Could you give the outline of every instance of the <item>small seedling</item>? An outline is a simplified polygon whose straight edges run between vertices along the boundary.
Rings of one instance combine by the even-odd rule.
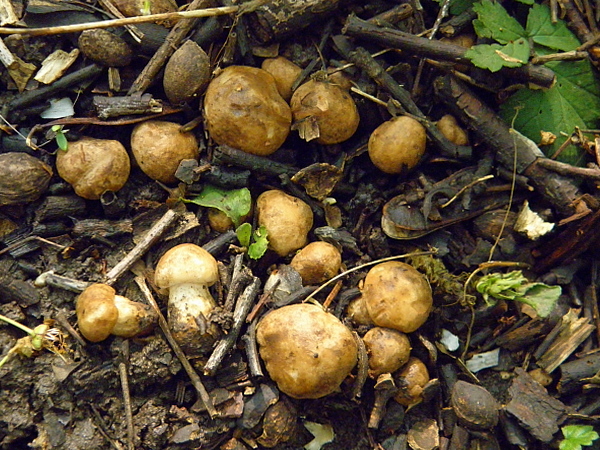
[[[0,368],[15,354],[19,354],[28,357],[30,357],[44,349],[46,349],[62,357],[61,354],[65,352],[66,348],[62,333],[56,328],[52,328],[53,321],[49,320],[38,326],[33,329],[0,314],[0,320],[4,321],[20,329],[28,334],[28,336],[18,339],[16,344],[9,351],[0,362]]]
[[[61,125],[54,125],[51,129],[54,134],[55,132],[55,139],[59,148],[65,152],[68,148],[68,142],[65,133],[69,131],[70,130],[65,130],[63,126]]]
[[[564,438],[559,445],[559,450],[581,450],[583,446],[591,446],[595,440],[596,440],[600,437],[591,425],[568,425],[561,428]]]
[[[251,204],[251,196],[250,192],[247,188],[243,188],[234,190],[224,190],[211,185],[206,185],[198,196],[190,200],[183,199],[184,202],[196,204],[205,207],[215,208],[226,214],[232,221],[236,228],[240,226],[242,218],[250,212]]]
[[[236,234],[241,245],[247,248],[249,257],[256,260],[261,258],[267,250],[268,244],[268,239],[267,237],[268,233],[265,227],[261,225],[258,229],[252,230],[251,224],[245,223],[236,228]]]
[[[553,310],[562,291],[560,286],[550,286],[543,283],[531,283],[525,278],[520,270],[516,270],[505,274],[497,273],[492,273],[484,276],[477,282],[476,287],[477,291],[481,294],[488,305],[494,305],[496,300],[510,300],[522,302],[534,308],[540,317],[547,317]]]

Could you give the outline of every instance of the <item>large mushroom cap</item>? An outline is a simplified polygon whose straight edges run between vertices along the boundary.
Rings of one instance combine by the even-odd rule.
[[[118,319],[119,314],[114,302],[115,294],[115,290],[111,287],[105,284],[93,284],[84,290],[77,299],[76,308],[77,319],[80,331],[85,338],[92,342],[99,342],[107,338],[111,333]]]
[[[156,266],[154,278],[155,284],[162,289],[167,289],[173,286],[186,283],[204,284],[211,287],[218,279],[218,267],[215,258],[208,252],[195,244],[185,243],[176,246],[167,251],[161,258]]]
[[[357,345],[349,329],[335,317],[316,305],[308,304],[293,304],[271,311],[257,325],[257,341],[260,346],[260,354],[265,363],[267,371],[282,392],[299,399],[318,398],[328,395],[337,390],[342,382],[349,374],[357,362]]]
[[[375,324],[381,327],[391,328],[406,333],[412,332],[419,328],[427,319],[432,308],[433,301],[431,288],[426,278],[418,271],[410,265],[397,261],[389,261],[375,266],[369,271],[364,281],[363,295],[367,311]]]

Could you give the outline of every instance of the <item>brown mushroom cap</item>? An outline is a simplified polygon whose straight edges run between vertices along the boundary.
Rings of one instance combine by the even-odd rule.
[[[270,377],[275,381],[282,392],[299,399],[318,398],[325,396],[337,390],[342,382],[349,374],[357,362],[357,346],[350,330],[334,316],[326,312],[318,306],[310,304],[293,304],[271,311],[257,325],[257,341],[260,346],[260,353]]]
[[[387,328],[373,327],[364,335],[363,339],[369,355],[369,374],[373,379],[384,373],[391,373],[396,371],[402,367],[409,359],[411,347],[408,337],[403,333]]]
[[[369,315],[367,310],[365,300],[362,294],[357,297],[351,300],[346,310],[347,317],[351,319],[355,324],[360,325],[374,325],[373,321]]]
[[[154,281],[157,286],[162,289],[168,289],[173,286],[186,283],[203,284],[207,286],[212,286],[218,279],[218,267],[215,258],[208,252],[201,247],[190,243],[185,243],[176,246],[168,250],[160,259],[155,268]]]
[[[406,333],[412,332],[419,328],[427,319],[432,308],[433,301],[431,288],[426,278],[410,265],[397,261],[389,261],[374,266],[368,273],[364,280],[363,295],[368,313],[376,325],[394,329]]]
[[[130,171],[130,161],[127,151],[121,143],[115,140],[96,139],[87,137],[80,140],[69,143],[67,151],[59,150],[57,154],[56,163],[58,174],[73,187],[77,195],[87,199],[94,200],[99,199],[103,193],[110,191],[115,192],[122,188],[128,179]]]
[[[118,310],[114,303],[115,291],[113,288],[105,284],[93,284],[87,288],[79,295],[76,305],[76,312],[79,328],[82,335],[91,342],[99,342],[105,339],[111,334],[114,327],[117,322],[119,314]]]
[[[217,143],[227,145],[255,155],[265,156],[274,153],[284,142],[289,134],[291,122],[291,112],[288,105],[278,92],[275,80],[271,74],[259,68],[244,66],[229,66],[211,81],[207,88],[204,100],[204,114],[210,135]]]
[[[430,379],[428,370],[424,363],[419,359],[411,356],[408,361],[399,371],[394,374],[394,378],[397,380],[396,385],[401,387],[394,399],[399,403],[405,406],[410,406],[421,402],[423,398],[422,394],[424,386],[428,383]]]
[[[317,241],[308,244],[297,253],[289,263],[300,275],[303,281],[304,285],[319,284],[334,277],[339,271],[342,263],[340,251],[332,244],[322,241]]]
[[[368,153],[371,160],[376,167],[387,174],[399,174],[410,170],[416,166],[425,152],[426,146],[426,130],[417,120],[407,116],[398,116],[387,121],[378,126],[371,134],[368,144]]]
[[[261,67],[264,70],[270,73],[274,78],[279,92],[283,99],[289,102],[293,92],[291,88],[302,71],[300,67],[285,57],[279,56],[274,58],[267,58],[262,62]]]
[[[262,193],[257,199],[258,224],[264,226],[268,233],[269,247],[281,256],[286,256],[290,253],[304,246],[307,241],[307,236],[313,224],[313,214],[310,206],[303,201],[280,190],[270,190]]]
[[[298,123],[304,120],[316,120],[319,131],[317,142],[327,145],[339,143],[347,140],[355,133],[359,125],[360,117],[355,102],[348,92],[337,85],[326,81],[309,80],[297,88],[290,101],[294,122]]]
[[[190,132],[180,132],[181,126],[174,122],[152,120],[139,123],[131,133],[131,149],[136,161],[144,173],[153,179],[165,183],[176,183],[175,173],[181,161],[185,159],[196,159],[199,153],[198,144],[194,134]]]

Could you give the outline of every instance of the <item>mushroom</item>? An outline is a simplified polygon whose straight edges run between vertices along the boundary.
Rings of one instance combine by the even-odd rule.
[[[440,131],[448,140],[457,145],[468,145],[469,141],[467,133],[458,123],[456,119],[453,115],[446,114],[435,124]]]
[[[398,393],[394,396],[395,401],[405,406],[413,406],[419,403],[423,400],[423,389],[430,379],[428,370],[424,363],[419,359],[415,357],[410,357],[407,363],[399,371],[394,374],[394,378],[396,381],[396,385],[399,389]]]
[[[343,142],[349,139],[357,130],[360,118],[356,104],[350,94],[339,86],[328,81],[320,81],[312,79],[297,88],[290,101],[291,108],[294,120],[294,127],[298,129],[302,138],[308,141],[316,138],[319,143],[329,145]]]
[[[88,200],[98,200],[106,191],[115,192],[124,186],[128,179],[130,172],[130,161],[127,151],[119,141],[86,137],[74,142],[70,142],[66,151],[59,150],[56,159],[56,167],[59,175],[72,186],[76,194]]]
[[[409,359],[411,348],[409,339],[405,334],[388,328],[373,327],[363,336],[363,340],[367,349],[369,357],[369,376],[376,379],[381,374],[394,372],[401,368]]]
[[[337,391],[342,382],[350,373],[356,364],[358,354],[357,345],[349,329],[336,317],[326,312],[319,306],[312,304],[295,304],[282,307],[266,314],[257,325],[256,336],[261,357],[271,378],[276,382],[280,390],[293,398],[302,399],[313,399],[322,397]]]
[[[98,283],[89,286],[79,295],[76,305],[76,313],[80,331],[85,338],[93,342],[99,342],[105,339],[111,334],[126,338],[147,334],[154,326],[157,320],[157,314],[147,305],[132,301],[125,297],[116,294],[115,290],[109,285]]]
[[[305,286],[306,285],[319,284],[334,277],[339,271],[342,263],[340,251],[332,244],[322,241],[317,241],[308,244],[297,253],[290,262],[291,267],[295,269],[300,275]]]
[[[268,72],[274,77],[278,91],[284,100],[288,102],[292,96],[293,93],[292,88],[296,80],[302,72],[302,69],[296,64],[284,57],[280,56],[273,58],[267,58],[262,62],[261,67],[264,70]]]
[[[181,161],[185,159],[196,159],[199,153],[197,140],[192,132],[182,132],[179,124],[172,122],[156,120],[150,120],[138,124],[133,130],[131,136],[131,149],[135,159],[142,171],[152,179],[165,183],[173,183],[177,181],[175,174]]]
[[[426,146],[426,130],[417,120],[407,116],[398,116],[387,121],[378,126],[372,133],[368,142],[368,154],[373,164],[382,171],[389,174],[399,174],[404,173],[414,168],[420,160],[425,152]]]
[[[270,155],[280,148],[289,134],[292,116],[290,108],[279,93],[275,80],[271,74],[259,68],[244,66],[230,66],[218,74],[208,85],[204,100],[204,114],[209,134],[214,141],[222,145],[228,145],[248,153],[263,156]]]
[[[397,261],[389,261],[375,265],[370,271],[365,278],[362,292],[368,314],[376,325],[393,329],[406,333],[412,332],[419,328],[427,319],[432,308],[433,301],[431,288],[426,278],[410,265]]]
[[[373,321],[369,315],[365,303],[364,297],[362,294],[357,297],[351,300],[347,307],[346,312],[347,317],[351,319],[356,325],[363,325],[370,326],[374,325]]]
[[[218,267],[215,258],[208,252],[195,244],[185,243],[176,246],[167,251],[160,259],[155,269],[154,280],[157,287],[169,293],[168,307],[168,323],[174,338],[184,350],[191,354],[200,354],[210,350],[220,334],[220,328],[214,323],[210,322],[210,315],[216,304],[208,289],[218,280]]]
[[[281,256],[285,256],[305,245],[307,241],[307,236],[313,224],[313,214],[311,208],[303,201],[280,190],[269,190],[262,193],[257,199],[258,224],[265,227],[268,233],[269,247]]]

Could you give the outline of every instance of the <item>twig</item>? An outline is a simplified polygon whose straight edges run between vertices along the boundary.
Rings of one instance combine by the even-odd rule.
[[[248,365],[251,376],[256,377],[254,378],[264,377],[258,354],[256,339],[256,327],[258,319],[254,318],[248,327],[246,332],[241,338],[244,343],[245,350],[248,361]]]
[[[240,294],[243,288],[251,281],[252,277],[248,270],[244,270],[243,263],[244,254],[239,254],[235,257],[233,271],[230,284],[229,285],[229,290],[223,307],[225,311],[231,312],[234,307],[235,300]]]
[[[600,168],[588,168],[576,167],[569,164],[547,158],[540,158],[534,163],[559,174],[567,176],[582,177],[594,180],[600,180]]]
[[[204,374],[211,376],[215,373],[226,354],[235,345],[241,329],[246,320],[249,311],[258,293],[260,285],[260,278],[254,277],[253,282],[245,288],[238,300],[235,308],[232,327],[227,335],[221,339],[215,347],[204,367]]]
[[[192,383],[211,418],[215,418],[218,414],[198,374],[191,365],[186,356],[170,332],[169,327],[144,278],[140,276],[136,276],[134,280],[139,287],[144,297],[158,315],[158,319],[159,325],[171,347],[188,375]]]
[[[79,293],[86,289],[91,283],[55,274],[53,270],[49,270],[39,275],[34,281],[34,286],[39,288],[49,286],[66,290],[75,293]]]
[[[4,43],[2,39],[0,39],[0,62],[9,70],[18,68],[18,62],[17,60],[8,48]]]
[[[357,346],[358,354],[358,363],[357,361],[358,368],[357,375],[352,388],[352,399],[357,400],[361,395],[362,390],[365,383],[368,377],[368,371],[369,367],[368,360],[368,355],[365,343],[357,333],[353,330],[352,334]]]
[[[127,362],[129,359],[129,339],[123,339],[120,348],[119,362],[118,365],[125,411],[127,426],[127,444],[128,450],[134,450],[135,446],[135,433],[133,421],[133,417],[129,384],[127,366]]]
[[[109,285],[113,285],[123,273],[124,273],[154,244],[179,216],[175,210],[169,209],[152,227],[138,244],[115,266],[106,274],[104,282]]]
[[[208,17],[238,13],[240,14],[252,11],[265,3],[265,0],[254,0],[242,5],[211,8],[198,10],[166,13],[130,17],[122,19],[113,19],[102,21],[52,27],[30,28],[20,28],[0,27],[0,34],[14,34],[34,36],[45,35],[52,35],[79,32],[90,29],[101,29],[135,24],[148,23],[161,21]]]

